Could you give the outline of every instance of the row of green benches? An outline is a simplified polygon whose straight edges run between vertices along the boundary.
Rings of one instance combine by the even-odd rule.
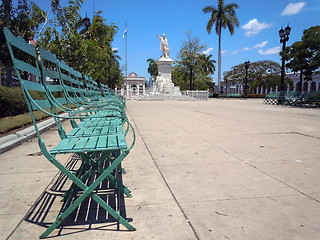
[[[320,105],[320,91],[314,92],[289,91],[287,92],[271,92],[267,95],[265,96],[264,103],[267,104],[284,104],[294,106],[315,107],[319,107]]]
[[[129,230],[136,230],[133,226],[96,193],[98,186],[107,181],[113,185],[116,190],[131,198],[130,190],[116,177],[116,172],[125,172],[121,167],[121,163],[135,144],[135,135],[134,130],[125,113],[125,99],[115,96],[107,86],[102,84],[100,89],[95,81],[71,68],[64,61],[59,61],[55,55],[43,48],[39,50],[38,55],[34,46],[29,44],[21,37],[14,36],[9,29],[5,28],[4,32],[12,61],[27,103],[38,138],[38,144],[45,158],[55,166],[72,181],[70,189],[64,193],[62,200],[64,204],[60,213],[55,221],[45,231],[39,238],[45,238],[67,218],[87,197],[91,197],[115,219]],[[48,149],[38,129],[33,113],[38,110],[44,112],[55,119],[61,141],[51,149]],[[60,154],[74,154],[81,159],[81,166],[75,171],[71,171],[65,166],[59,162],[56,156]],[[62,119],[68,119],[73,128],[68,134],[61,123]],[[95,176],[94,181],[89,184],[87,180]],[[46,84],[49,79],[57,84]],[[60,112],[67,113],[67,116],[61,116]],[[30,92],[38,92],[36,95]],[[31,96],[39,96],[35,98]]]
[[[229,93],[227,94],[219,94],[219,98],[242,98],[243,97],[242,94],[236,93]]]

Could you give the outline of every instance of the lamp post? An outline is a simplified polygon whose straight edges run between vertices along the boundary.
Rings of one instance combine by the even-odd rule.
[[[246,61],[245,63],[244,61],[244,64],[246,71],[245,86],[244,93],[246,99],[247,97],[247,81],[248,69],[250,65],[250,61]]]
[[[87,16],[87,13],[86,16],[83,20],[83,23],[86,28],[87,31],[90,25],[90,20]]]
[[[281,26],[281,29],[279,31],[280,43],[283,43],[282,49],[283,53],[285,51],[286,43],[289,39],[289,37],[291,29],[288,23],[288,25],[284,30]],[[280,91],[284,91],[284,76],[285,64],[285,60],[283,56],[282,58],[282,63],[281,76],[281,80]]]
[[[228,79],[226,77],[226,94],[228,94]]]

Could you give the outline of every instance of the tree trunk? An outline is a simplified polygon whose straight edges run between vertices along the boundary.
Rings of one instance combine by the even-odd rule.
[[[220,93],[221,89],[221,84],[220,86],[221,78],[221,28],[220,26],[219,33],[219,42],[218,57],[218,89],[219,87],[218,93]]]
[[[302,79],[303,75],[303,71],[301,68],[300,73],[300,91],[302,91],[302,87],[303,77]]]
[[[2,85],[2,65],[0,63],[0,88]]]
[[[192,82],[193,70],[191,66],[190,71],[190,85],[189,89],[192,90],[193,90],[192,87]]]
[[[13,86],[12,75],[12,66],[11,62],[9,63],[7,63],[5,68],[6,72],[6,85],[7,87],[11,87]]]

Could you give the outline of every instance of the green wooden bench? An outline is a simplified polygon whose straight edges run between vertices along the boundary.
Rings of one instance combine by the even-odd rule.
[[[45,238],[67,218],[87,197],[91,197],[115,219],[129,230],[136,230],[133,226],[93,191],[104,181],[109,180],[113,181],[112,172],[116,170],[124,159],[129,153],[133,146],[135,141],[134,129],[127,119],[123,118],[131,128],[133,136],[132,144],[127,144],[126,136],[119,125],[116,129],[108,126],[101,126],[101,128],[93,128],[94,135],[77,134],[76,130],[92,131],[89,127],[76,128],[72,134],[65,134],[60,142],[56,146],[49,150],[46,145],[38,129],[33,113],[35,110],[40,110],[57,119],[63,118],[56,114],[56,110],[60,108],[66,112],[70,113],[68,117],[62,117],[69,119],[82,119],[86,117],[85,121],[89,121],[86,119],[100,118],[97,116],[84,116],[73,110],[68,105],[68,99],[63,99],[63,97],[54,97],[55,93],[59,87],[46,87],[42,74],[39,68],[37,55],[34,46],[26,43],[23,38],[14,36],[6,27],[4,33],[16,74],[18,78],[37,134],[39,147],[45,158],[55,166],[73,182],[70,189],[63,197],[64,205],[58,217],[52,224],[39,238]],[[66,167],[57,160],[56,155],[61,154],[69,154],[74,153],[81,157],[82,163],[78,170],[74,172],[69,171]],[[130,192],[122,185],[114,180],[115,185],[130,197]],[[89,185],[85,184],[87,179],[94,174],[97,174],[95,181]],[[73,202],[71,202],[72,196],[74,192],[78,192],[78,189],[82,191],[79,197]],[[31,91],[38,92],[42,99],[34,99],[30,93]],[[31,73],[36,79],[35,83],[30,80]],[[101,168],[107,160],[106,168]],[[110,158],[111,154],[116,158]],[[103,119],[106,116],[102,115]]]
[[[280,92],[271,92],[273,91],[269,92],[269,94],[265,96],[264,103],[267,104],[271,104],[273,105],[278,103],[279,95],[280,97]]]
[[[320,105],[320,91],[316,92],[308,92],[304,93],[303,98],[301,102],[301,104],[302,104],[306,107],[319,107]]]
[[[83,86],[83,82],[77,79],[77,76],[81,76],[81,74],[75,71],[62,61],[58,61],[55,55],[41,47],[40,52],[40,56],[43,75],[43,79],[57,79],[58,85],[47,85],[44,81],[44,84],[49,91],[53,89],[56,91],[61,90],[59,95],[63,95],[67,103],[68,109],[63,109],[64,107],[60,101],[53,96],[55,94],[49,94],[59,109],[59,110],[66,111],[73,116],[72,114],[78,114],[85,117],[80,117],[81,123],[76,123],[73,118],[71,121],[73,128],[84,127],[98,127],[123,124],[126,121],[122,119],[126,117],[124,107],[119,101],[116,102],[112,99],[97,103],[87,102],[80,96],[84,91]],[[77,110],[70,109],[71,105],[75,105]],[[117,116],[115,117],[106,117],[108,116]]]

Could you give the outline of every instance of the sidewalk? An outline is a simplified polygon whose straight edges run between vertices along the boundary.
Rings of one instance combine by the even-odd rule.
[[[5,152],[31,139],[36,136],[36,134],[34,126],[33,125],[29,127],[17,132],[0,138],[0,154]],[[38,124],[38,128],[40,132],[41,133],[46,131],[52,127],[55,126],[55,122],[53,118],[49,118],[49,119],[43,121]],[[65,113],[60,116],[66,116],[69,115]]]
[[[69,225],[55,231],[49,236],[55,239],[228,239],[320,239],[320,193],[319,176],[320,166],[319,158],[320,140],[320,109],[311,109],[264,105],[261,100],[229,100],[213,99],[208,101],[178,102],[173,101],[159,102],[149,102],[127,101],[128,115],[136,130],[137,141],[135,146],[123,163],[127,173],[123,178],[124,182],[132,191],[133,198],[125,198],[126,214],[137,231],[128,233],[122,226],[118,232],[115,225],[108,223],[94,223],[79,225]],[[0,155],[1,172],[0,177],[0,239],[32,239],[36,239],[46,228],[30,220],[29,210],[34,206],[56,176],[57,170],[40,155],[37,141],[34,139]],[[52,205],[47,214],[48,218],[41,222],[46,224],[53,220],[59,209],[59,199],[48,199],[47,205]],[[51,129],[43,134],[46,142],[53,147],[57,142],[58,136],[55,130]],[[67,162],[70,156],[61,157],[61,162]],[[70,130],[69,123],[65,121],[64,126]]]

